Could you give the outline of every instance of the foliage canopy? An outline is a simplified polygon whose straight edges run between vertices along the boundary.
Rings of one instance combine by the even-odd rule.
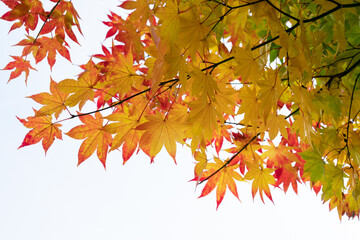
[[[76,79],[65,79],[58,82],[51,79],[49,93],[34,94],[30,98],[43,106],[25,119],[19,119],[24,126],[31,129],[25,137],[20,147],[42,142],[45,153],[56,139],[62,139],[61,122],[79,118],[82,124],[72,128],[66,135],[82,141],[78,154],[78,165],[87,159],[95,152],[105,168],[108,152],[121,149],[124,164],[141,149],[153,162],[163,146],[175,162],[178,143],[190,147],[196,162],[193,179],[197,184],[206,183],[200,196],[206,196],[216,188],[216,199],[218,207],[223,199],[227,188],[239,199],[236,183],[246,181],[251,183],[253,198],[258,193],[264,202],[264,195],[272,201],[270,185],[286,191],[291,187],[297,193],[297,183],[309,182],[316,193],[321,192],[322,200],[329,203],[330,209],[337,208],[340,219],[344,214],[351,218],[360,214],[360,128],[360,86],[358,82],[360,74],[360,3],[352,0],[168,0],[129,0],[121,3],[119,11],[130,10],[126,20],[112,11],[108,16],[106,38],[112,39],[112,45],[102,47],[103,53],[94,54],[82,67],[82,71]],[[54,66],[58,54],[71,61],[68,41],[77,42],[77,34],[81,33],[78,14],[70,1],[52,0],[54,7],[46,12],[41,0],[0,0],[11,9],[0,18],[7,21],[15,21],[10,31],[23,27],[28,35],[16,45],[22,47],[22,54],[13,58],[3,69],[11,71],[9,81],[18,77],[24,72],[26,81],[33,66],[46,58],[50,67]],[[82,110],[85,105],[94,108],[90,113]]]

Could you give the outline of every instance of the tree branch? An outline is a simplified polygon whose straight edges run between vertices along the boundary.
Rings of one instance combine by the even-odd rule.
[[[58,0],[58,1],[50,11],[48,15],[47,15],[45,20],[37,35],[34,40],[31,47],[29,49],[35,44],[42,30],[47,22],[47,20],[48,20],[55,9],[61,1],[62,0]]]
[[[352,122],[351,117],[351,113],[353,101],[356,85],[360,76],[360,74],[359,74],[356,79],[353,87],[351,96],[349,109],[348,118],[348,122],[346,132],[347,130],[346,137],[346,141],[347,155],[349,159],[349,163],[351,167],[352,165],[350,159],[349,141],[349,131],[350,125]]]
[[[341,77],[345,76],[358,66],[360,65],[360,58],[358,61],[354,63],[351,67],[347,68],[345,71],[338,73],[330,75],[321,75],[313,76],[313,78],[330,78],[326,83],[325,85],[329,87],[334,79],[337,78],[343,78]]]
[[[298,22],[300,21],[299,19],[283,11],[271,3],[270,0],[266,0],[267,3],[277,11],[286,16],[289,17],[289,18],[294,20]]]
[[[258,133],[252,138],[242,147],[228,160],[218,169],[213,173],[203,180],[198,183],[198,185],[209,179],[216,174],[221,170],[224,168],[234,159],[248,146],[262,133]],[[297,108],[287,116],[284,118],[287,119],[300,110]],[[229,123],[232,124],[234,123]]]
[[[303,23],[307,23],[316,21],[338,10],[342,8],[351,8],[360,6],[360,3],[344,4],[337,3],[336,1],[331,1],[336,4],[337,4],[337,6],[315,17],[303,20]],[[266,41],[251,48],[252,51],[270,43],[278,39],[279,37],[279,35],[277,35],[277,36]],[[288,29],[284,31],[288,32],[286,33],[291,33],[293,30],[299,26],[300,26],[300,21],[298,21],[295,25]]]
[[[133,95],[126,98],[120,100],[109,106],[103,108],[88,112],[75,115],[71,114],[70,113],[71,117],[69,118],[63,119],[56,122],[54,123],[58,123],[63,121],[68,120],[82,116],[93,114],[97,112],[99,112],[110,109],[127,101],[135,97],[150,91],[151,89],[152,88],[148,88],[148,89],[141,91]],[[173,83],[170,87],[166,89],[166,91],[169,89],[179,81],[178,79],[173,79],[163,82],[160,83],[159,86],[163,86],[169,83]]]
[[[257,134],[252,138],[236,153],[228,160],[226,161],[224,165],[223,165],[218,169],[210,175],[203,180],[198,183],[198,185],[203,183],[203,182],[208,180],[210,178],[216,174],[221,170],[226,167],[229,163],[239,155],[247,146],[251,144],[251,142],[255,140],[260,134],[259,132],[258,134]]]

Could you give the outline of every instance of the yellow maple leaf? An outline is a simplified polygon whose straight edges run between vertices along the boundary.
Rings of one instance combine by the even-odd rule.
[[[212,138],[214,129],[218,129],[218,123],[217,119],[223,117],[216,111],[216,105],[212,102],[206,103],[204,104],[202,100],[198,100],[188,104],[191,109],[187,121],[191,129],[191,137],[192,139],[191,148],[194,153],[196,148],[201,144],[204,148],[205,140],[209,140]]]
[[[311,142],[311,134],[315,133],[314,132],[314,130],[312,128],[310,117],[303,113],[302,113],[299,115],[294,116],[295,120],[292,126],[292,128],[298,132],[301,138],[305,143],[310,144]]]
[[[176,149],[176,142],[183,143],[185,136],[184,132],[185,130],[185,125],[170,116],[164,116],[157,112],[156,115],[150,115],[146,116],[148,121],[140,125],[135,129],[140,130],[146,130],[142,135],[140,141],[140,147],[142,148],[149,149],[149,153],[152,158],[158,154],[164,145],[169,154],[175,161]]]
[[[95,95],[94,88],[98,81],[98,71],[95,67],[93,62],[90,60],[85,66],[85,71],[81,74],[77,80],[71,79],[66,79],[58,83],[58,89],[65,93],[72,93],[67,99],[65,103],[67,106],[71,107],[75,106],[79,103],[79,109],[81,110],[85,103],[89,100],[93,100]]]
[[[156,12],[156,16],[159,17],[160,27],[161,31],[161,35],[165,37],[171,41],[172,42],[176,41],[178,38],[180,27],[180,14],[179,7],[177,2],[173,0],[170,0],[166,2],[166,6],[162,8],[161,8]]]
[[[266,73],[263,80],[258,82],[257,81],[259,88],[260,86],[258,99],[260,100],[260,108],[262,112],[263,110],[263,117],[265,124],[272,109],[275,111],[277,106],[277,102],[282,91],[281,81],[278,77],[277,72],[274,70],[269,69]]]
[[[235,54],[235,61],[239,64],[235,67],[234,71],[235,75],[239,76],[240,75],[244,81],[257,81],[259,76],[259,74],[261,71],[261,67],[253,52],[247,49],[238,47],[234,47],[233,49]]]
[[[252,185],[252,194],[253,198],[254,198],[258,190],[262,201],[264,202],[263,195],[263,191],[267,197],[272,201],[272,198],[269,187],[270,184],[275,184],[275,178],[270,174],[274,172],[274,170],[273,169],[260,167],[260,168],[255,164],[252,165],[248,164],[249,170],[246,174],[245,177],[246,180],[253,180]]]
[[[284,138],[288,139],[288,135],[287,128],[291,128],[290,124],[289,122],[285,120],[285,116],[276,114],[272,113],[274,114],[270,114],[266,125],[266,129],[268,129],[270,139],[273,140],[277,135],[279,131]]]
[[[244,86],[240,91],[240,95],[241,103],[238,112],[238,114],[244,113],[245,114],[244,119],[244,123],[246,124],[251,123],[255,129],[256,127],[258,122],[259,116],[260,103],[258,99],[258,94],[256,89],[253,85],[252,87]]]
[[[98,84],[96,88],[108,88],[104,98],[105,102],[110,99],[117,94],[125,94],[129,92],[131,88],[136,86],[136,84],[140,84],[144,79],[144,77],[140,75],[136,72],[137,70],[137,66],[134,66],[134,62],[131,50],[126,54],[116,54],[113,61],[109,62],[106,66],[107,72],[105,76],[106,80]]]
[[[194,69],[191,76],[195,79],[194,80],[192,84],[192,91],[193,95],[197,96],[201,96],[204,101],[205,101],[209,98],[213,101],[215,101],[215,92],[220,90],[219,89],[214,79],[210,74],[206,73],[204,73],[197,68],[194,68]]]

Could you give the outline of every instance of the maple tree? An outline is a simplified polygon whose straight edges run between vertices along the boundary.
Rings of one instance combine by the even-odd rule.
[[[36,94],[29,97],[43,106],[25,119],[18,119],[30,130],[20,147],[41,142],[46,153],[56,138],[62,139],[61,122],[79,118],[82,124],[74,127],[66,134],[72,138],[83,140],[78,153],[78,165],[89,158],[96,150],[98,158],[105,168],[108,152],[121,149],[124,164],[140,150],[149,156],[152,163],[163,146],[176,163],[177,143],[190,147],[195,160],[194,181],[198,184],[205,183],[200,197],[206,196],[216,188],[217,207],[222,202],[227,188],[239,199],[236,184],[240,182],[251,182],[253,198],[258,194],[263,202],[264,195],[272,201],[271,189],[275,187],[286,191],[291,187],[297,193],[297,184],[308,182],[317,194],[321,190],[322,201],[329,202],[330,210],[336,208],[340,218],[345,214],[350,218],[360,215],[360,129],[360,97],[360,66],[360,2],[351,0],[192,0],[128,0],[120,3],[118,11],[130,10],[126,20],[112,11],[108,16],[109,21],[103,22],[109,29],[105,37],[113,40],[111,45],[102,47],[103,53],[95,53],[88,62],[81,65],[82,71],[77,78],[50,82],[50,92]],[[14,22],[9,31],[24,27],[28,36],[15,45],[23,47],[21,55],[13,58],[3,69],[11,71],[9,81],[18,77],[24,72],[26,82],[33,65],[46,59],[52,69],[58,54],[71,62],[69,39],[77,44],[76,34],[81,34],[78,15],[71,1],[51,0],[53,7],[46,12],[41,0],[1,0],[10,9],[0,19]],[[85,105],[94,108],[90,113],[82,110]]]

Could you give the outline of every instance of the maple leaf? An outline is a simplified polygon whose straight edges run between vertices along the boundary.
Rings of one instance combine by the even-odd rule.
[[[226,161],[222,161],[215,157],[215,163],[207,163],[205,169],[208,171],[203,172],[202,176],[200,177],[200,181],[202,181],[209,177],[210,175],[215,174],[207,180],[206,184],[203,189],[200,197],[203,197],[207,195],[211,192],[217,187],[216,193],[217,209],[225,196],[226,188],[227,188],[239,199],[236,185],[234,179],[240,181],[244,181],[243,177],[239,173],[234,170],[238,168],[238,164],[230,163],[223,167]],[[196,180],[198,179],[193,179]]]
[[[245,124],[250,123],[256,127],[258,123],[259,114],[260,104],[257,91],[255,87],[250,87],[244,86],[240,91],[240,95],[241,103],[238,110],[238,113],[245,113],[245,115],[244,120]]]
[[[158,18],[159,17],[161,25],[162,35],[169,38],[170,41],[174,41],[178,39],[180,28],[180,21],[181,23],[179,7],[177,3],[177,2],[170,0],[172,1],[168,1],[165,7],[160,9],[156,14]]]
[[[79,109],[81,110],[87,100],[93,100],[95,95],[94,87],[98,82],[99,78],[98,77],[99,71],[94,67],[94,63],[90,60],[85,66],[85,70],[77,80],[71,79],[66,79],[58,83],[58,89],[65,93],[73,93],[66,99],[66,105],[71,107],[79,104]]]
[[[264,159],[268,158],[267,163],[268,166],[271,167],[275,166],[278,167],[283,167],[283,165],[287,165],[286,164],[299,162],[298,158],[296,156],[292,151],[294,149],[293,147],[285,146],[284,144],[280,144],[276,147],[272,141],[268,141],[269,145],[270,146],[265,145],[261,146],[262,150],[267,150],[261,154],[262,158]]]
[[[27,83],[28,76],[30,71],[30,69],[35,70],[37,70],[31,66],[29,61],[26,60],[21,57],[15,56],[11,56],[15,61],[10,62],[1,70],[10,70],[15,68],[16,69],[12,71],[9,78],[8,82],[11,80],[20,76],[22,72],[25,72],[25,83]]]
[[[215,92],[220,90],[219,89],[215,81],[211,75],[206,73],[202,73],[199,69],[193,69],[195,70],[191,73],[194,80],[192,86],[192,91],[194,95],[202,96],[202,98],[205,102],[209,97],[213,102],[215,99]]]
[[[194,157],[194,158],[197,162],[194,169],[194,174],[195,176],[194,181],[196,178],[197,182],[199,182],[202,177],[202,175],[204,171],[206,168],[208,161],[206,157],[206,154],[201,152],[195,152]]]
[[[179,32],[181,33],[177,42],[180,46],[188,47],[189,55],[194,55],[195,52],[205,44],[204,41],[206,37],[210,30],[209,26],[209,22],[205,21],[202,21],[196,12],[196,9],[191,9],[183,13],[181,17],[180,26]]]
[[[311,181],[315,183],[323,178],[325,172],[324,163],[321,156],[319,152],[315,151],[306,151],[308,152],[304,152],[300,153],[301,157],[306,161],[304,167],[304,175],[306,176],[310,176]]]
[[[192,148],[193,152],[198,146],[196,145],[200,144],[206,140],[211,140],[212,136],[214,130],[217,130],[218,124],[217,119],[217,115],[220,119],[219,113],[216,110],[212,102],[204,104],[202,100],[189,103],[191,110],[188,117],[187,121],[191,127],[194,137],[192,141]]]
[[[62,125],[57,123],[52,123],[52,116],[39,116],[41,117],[36,116],[37,111],[35,111],[35,117],[29,117],[25,120],[26,119],[17,118],[24,126],[28,128],[33,128],[26,135],[22,143],[19,148],[30,145],[35,144],[42,140],[42,144],[45,154],[49,148],[54,142],[55,138],[62,139],[62,134],[59,128]]]
[[[285,193],[291,185],[297,192],[297,183],[309,181],[316,194],[322,189],[322,201],[329,201],[330,209],[337,208],[340,217],[346,214],[350,217],[360,216],[359,150],[360,103],[359,99],[360,33],[358,2],[319,1],[301,5],[301,9],[291,7],[299,3],[291,0],[284,4],[274,1],[235,1],[125,0],[119,7],[130,12],[125,19],[111,11],[105,24],[108,28],[105,38],[114,37],[109,49],[102,45],[103,54],[93,54],[98,61],[81,65],[83,72],[74,79],[66,79],[57,84],[50,80],[50,93],[35,94],[29,97],[43,105],[33,116],[21,121],[33,129],[27,134],[22,147],[42,140],[45,151],[59,135],[56,123],[51,124],[51,116],[58,118],[65,109],[77,106],[81,109],[93,105],[95,109],[83,114],[73,115],[60,121],[70,120],[79,117],[84,125],[74,127],[68,134],[83,141],[79,151],[79,165],[97,150],[100,161],[105,165],[107,151],[121,148],[124,163],[140,149],[153,160],[164,146],[175,161],[177,142],[190,147],[196,161],[194,173],[196,181],[209,180],[201,195],[206,195],[217,187],[217,204],[222,201],[227,187],[237,196],[235,180],[241,179],[236,167],[245,178],[252,181],[252,197],[259,191],[262,202],[264,193],[272,201],[269,186],[280,187]],[[21,57],[16,57],[3,69],[12,70],[9,81],[25,72],[26,80],[32,67],[27,58],[33,57],[36,64],[46,58],[51,70],[58,53],[71,62],[68,38],[77,43],[75,28],[81,33],[78,14],[70,1],[49,0],[54,6],[48,13],[42,9],[42,0],[0,0],[10,9],[0,19],[14,22],[9,31],[25,26],[25,32],[39,28],[36,38],[28,36],[15,45],[23,47]],[[231,164],[215,158],[215,163],[208,163],[207,155],[211,150],[218,156],[222,154],[221,150],[233,155]],[[112,110],[105,123],[99,112],[104,110]],[[267,141],[276,139],[280,132],[279,145]],[[37,26],[40,18],[43,26]]]
[[[214,130],[214,136],[213,141],[215,144],[215,149],[218,155],[219,155],[219,153],[222,148],[222,147],[224,140],[225,139],[230,142],[231,142],[231,140],[229,130],[233,127],[226,125],[222,125],[218,130]]]
[[[111,11],[111,15],[108,15],[110,22],[102,22],[106,25],[110,27],[110,29],[105,37],[108,38],[114,35],[116,40],[124,44],[123,49],[124,54],[132,53],[130,51],[131,48],[133,54],[136,61],[139,61],[144,58],[144,50],[143,41],[141,40],[141,36],[140,32],[142,32],[140,24],[134,24],[124,20],[118,15],[112,12]]]
[[[104,130],[103,120],[102,115],[98,112],[95,113],[95,118],[90,115],[80,115],[79,117],[81,121],[84,125],[77,126],[71,129],[66,135],[76,139],[85,139],[82,143],[79,150],[78,155],[78,166],[87,159],[97,150],[97,155],[102,164],[106,169],[106,161],[108,149],[112,141],[112,137],[109,133]]]
[[[41,62],[47,55],[47,60],[51,69],[54,65],[56,61],[56,52],[60,53],[60,55],[67,59],[67,60],[71,62],[70,55],[70,54],[67,48],[60,43],[56,38],[49,38],[44,36],[39,38],[38,38],[35,43],[35,39],[27,35],[27,39],[25,39],[16,44],[16,46],[24,46],[23,52],[23,56],[30,54],[32,51],[36,63],[37,63]]]
[[[40,34],[46,34],[52,32],[54,29],[59,43],[65,42],[65,32],[70,38],[70,39],[77,43],[78,43],[77,39],[75,35],[72,30],[72,26],[76,26],[79,32],[82,33],[81,30],[78,19],[80,18],[71,1],[65,1],[51,0],[52,2],[56,2],[57,4],[56,8],[52,11],[50,15],[48,20],[41,30]]]
[[[260,87],[259,94],[258,99],[259,97],[260,103],[260,109],[262,109],[265,123],[267,123],[268,117],[272,109],[276,110],[277,100],[278,102],[278,97],[282,91],[281,81],[278,77],[276,72],[273,70],[270,70],[266,71],[265,79],[257,82]],[[280,128],[279,130],[282,130],[285,134],[284,128]],[[276,120],[279,121],[278,118],[275,118]]]
[[[242,79],[248,81],[255,81],[257,80],[259,75],[260,67],[259,63],[254,56],[254,54],[252,51],[242,48],[234,48],[235,54],[235,58],[238,64],[234,72],[237,76],[241,75]]]
[[[271,114],[267,122],[266,127],[267,128],[269,129],[269,136],[272,141],[277,135],[279,131],[283,137],[287,139],[288,138],[288,134],[287,129],[291,128],[290,123],[285,120],[285,116],[281,115],[273,114]]]
[[[184,129],[185,131],[185,125],[177,121],[173,117],[169,116],[163,116],[158,113],[155,115],[149,115],[147,118],[148,121],[138,126],[136,130],[146,130],[142,135],[140,141],[140,148],[149,148],[149,153],[150,157],[156,156],[164,145],[169,154],[174,160],[176,162],[175,158],[176,152],[176,142],[183,143],[183,139],[185,138]]]
[[[118,111],[106,117],[109,120],[115,122],[109,124],[104,127],[104,130],[112,134],[116,134],[112,142],[110,151],[117,149],[122,145],[122,150],[123,164],[125,164],[133,154],[138,146],[139,140],[140,142],[141,132],[136,130],[137,127],[144,122],[143,118],[139,118],[139,113],[135,107],[129,109],[125,105],[122,110],[123,111]]]
[[[286,165],[285,165],[281,168],[277,168],[275,171],[274,176],[277,180],[276,181],[275,186],[279,187],[280,184],[283,184],[283,188],[285,193],[286,193],[291,183],[293,189],[296,194],[297,192],[297,186],[298,176],[297,172],[292,165],[288,164]]]
[[[138,66],[133,66],[134,62],[132,54],[128,53],[129,54],[124,54],[114,53],[112,61],[107,61],[105,66],[107,70],[106,77],[105,81],[99,83],[97,87],[102,88],[107,88],[107,93],[105,96],[106,101],[111,98],[117,94],[128,93],[131,89],[137,85],[142,82],[143,76],[137,74]]]
[[[248,172],[246,174],[244,178],[247,180],[253,180],[252,185],[252,193],[253,199],[258,191],[259,191],[260,197],[263,202],[264,202],[263,195],[263,191],[267,197],[273,202],[272,197],[270,192],[269,185],[271,185],[275,184],[275,180],[274,176],[270,175],[275,171],[273,169],[267,168],[259,167],[255,165],[252,165]]]
[[[50,93],[42,93],[30,96],[29,98],[31,98],[35,101],[43,105],[46,105],[37,111],[35,116],[41,116],[50,115],[54,113],[56,119],[58,118],[62,111],[67,109],[65,102],[69,94],[63,93],[59,91],[57,87],[57,83],[51,79],[50,88]]]
[[[120,7],[127,10],[132,10],[134,11],[130,14],[129,18],[139,20],[143,22],[141,23],[145,23],[147,19],[149,19],[151,16],[151,12],[149,6],[149,2],[146,0],[140,0],[134,1],[126,0],[118,7]]]
[[[19,20],[18,22],[14,23],[11,27],[9,32],[15,29],[19,28],[24,25],[27,33],[29,33],[29,29],[34,31],[37,25],[39,16],[45,15],[45,12],[42,6],[42,2],[38,0],[2,0],[2,2],[6,4],[11,10],[6,13],[0,18],[7,21],[12,21]]]

